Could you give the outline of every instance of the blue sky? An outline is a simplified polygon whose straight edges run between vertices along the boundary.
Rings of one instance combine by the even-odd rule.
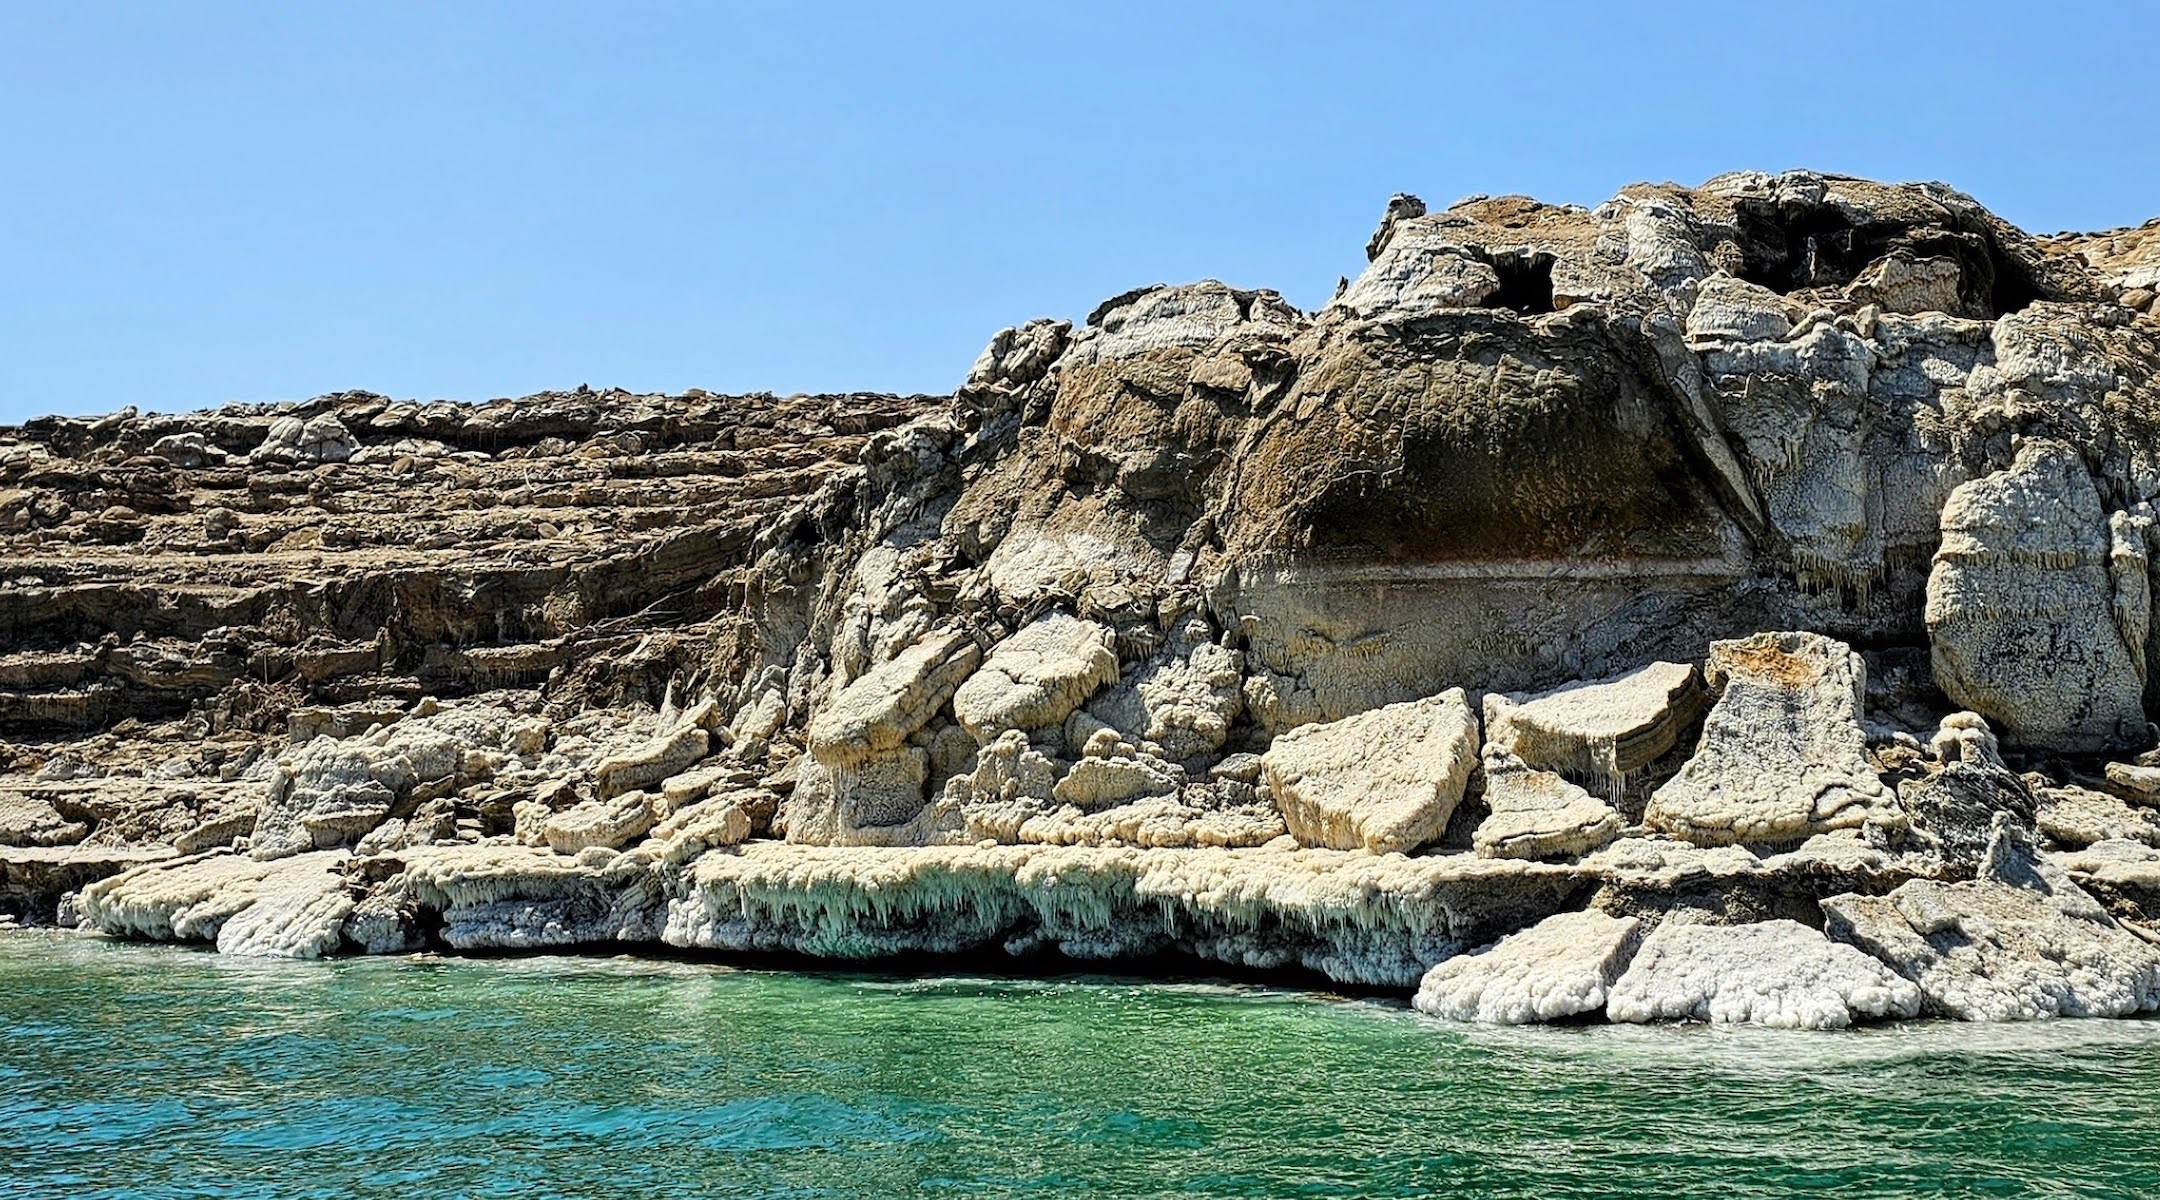
[[[1475,191],[1593,204],[1636,178],[1695,182],[1726,169],[1802,166],[1888,178],[1947,180],[2036,231],[2132,224],[2160,213],[2160,149],[2151,66],[2160,8],[2149,3],[1963,4],[1572,4],[902,4],[67,3],[18,0],[0,9],[0,420],[137,405],[161,412],[362,387],[402,396],[479,399],[584,383],[647,390],[949,390],[993,331],[1037,314],[1076,316],[1131,285],[1213,276],[1315,305],[1362,263],[1361,248],[1391,191],[1412,190],[1438,205]]]

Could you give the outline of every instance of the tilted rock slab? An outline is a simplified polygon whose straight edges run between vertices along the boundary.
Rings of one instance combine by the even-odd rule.
[[[1099,689],[1118,680],[1118,662],[1109,628],[1056,612],[1035,621],[995,647],[981,665],[953,694],[953,711],[962,726],[985,744],[1007,730],[1034,730],[1058,725]]]
[[[1998,817],[1996,838],[1978,879],[1948,884],[1924,880],[1908,881],[1886,896],[1840,895],[1821,901],[1829,934],[1867,950],[1920,987],[1928,1013],[1975,1021],[2027,1020],[2061,1016],[2119,1017],[2160,1008],[2160,950],[2121,926],[2064,872],[2034,857],[2012,822]]]
[[[1920,990],[1865,953],[1788,919],[1732,926],[1666,922],[1644,939],[1627,970],[1612,986],[1606,1008],[1610,1020],[1639,1023],[1682,1020],[1814,1029],[1845,1028],[1858,1019],[1913,1018],[1921,1012]]]
[[[2151,614],[2143,534],[2111,527],[2092,477],[2078,452],[2064,443],[2035,438],[2023,444],[2010,468],[1954,489],[1940,515],[1942,538],[1928,582],[1925,615],[1937,682],[1954,701],[1998,723],[2006,741],[2069,753],[2148,744],[2142,705],[2144,658]],[[2118,604],[2118,591],[2127,583],[2137,601]]]
[[[798,783],[785,809],[788,840],[824,844],[921,844],[940,835],[929,824],[959,834],[957,811],[946,821],[925,806],[930,765],[926,751],[905,741],[930,721],[983,659],[978,645],[963,632],[933,632],[847,684],[810,720],[807,731],[810,754],[800,765]]]
[[[1484,702],[1488,748],[1513,754],[1530,766],[1604,784],[1608,792],[1617,792],[1629,774],[1658,759],[1673,747],[1683,729],[1701,713],[1706,701],[1699,672],[1690,664],[1656,662],[1607,680],[1572,684],[1530,698],[1489,693]]]
[[[1712,685],[1724,689],[1707,718],[1699,748],[1676,776],[1654,792],[1644,814],[1647,825],[1705,845],[1790,841],[1835,829],[1862,826],[1872,817],[1895,817],[1894,797],[1867,761],[1859,719],[1865,686],[1865,668],[1859,655],[1835,640],[1809,633],[1767,633],[1740,640],[1713,642],[1706,672]]]
[[[1262,758],[1262,775],[1293,836],[1306,845],[1338,849],[1363,848],[1377,853],[1405,852],[1440,836],[1459,802],[1476,761],[1479,725],[1461,689],[1452,689],[1432,698],[1389,705],[1334,722],[1302,726],[1277,737]]]
[[[1609,990],[1635,955],[1641,922],[1635,917],[1616,917],[1594,910],[1557,914],[1485,948],[1442,961],[1424,975],[1412,1004],[1421,1012],[1453,1020],[1513,1024],[1555,1021],[1605,1009]]]

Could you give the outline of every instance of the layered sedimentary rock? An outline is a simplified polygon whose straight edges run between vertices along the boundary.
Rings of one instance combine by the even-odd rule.
[[[2141,1005],[2154,782],[2153,504],[2160,493],[2160,242],[2142,229],[2034,240],[1954,190],[1795,172],[1632,187],[1594,209],[1484,196],[1436,212],[1408,195],[1391,202],[1359,273],[1316,312],[1218,281],[1136,289],[1075,323],[1041,319],[998,332],[951,398],[652,396],[585,390],[470,406],[348,394],[207,413],[37,420],[0,440],[0,903],[13,915],[283,954],[627,943],[844,956],[995,951],[1097,959],[1167,953],[1401,988],[1425,977],[1431,1011],[1473,1019],[1737,1019],[1821,1026],[1928,1011],[1970,1017],[2129,1010]],[[1996,832],[2006,823],[2092,904],[2001,882]],[[1997,1002],[1969,979],[2021,972],[2044,999]],[[1970,952],[1942,945],[1940,914],[1998,936]]]

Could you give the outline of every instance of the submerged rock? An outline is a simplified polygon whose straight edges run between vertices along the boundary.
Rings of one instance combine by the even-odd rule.
[[[1604,1011],[1611,987],[1626,969],[1640,941],[1640,922],[1632,917],[1616,917],[1595,910],[1557,914],[1485,948],[1445,960],[1425,973],[1413,1002],[1419,1011],[1448,1019],[1508,1024],[1548,1022]]]
[[[1646,937],[1623,975],[1611,985],[1606,1010],[1611,1020],[1625,1022],[1684,1020],[1816,1029],[1844,1028],[1857,1020],[1916,1017],[1921,1009],[1921,991],[1868,955],[1791,920],[1731,926],[1667,922]]]

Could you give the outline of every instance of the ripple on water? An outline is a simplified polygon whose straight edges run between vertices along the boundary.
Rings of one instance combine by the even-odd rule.
[[[2160,1022],[2069,1022],[1987,1027],[1923,1024],[1828,1034],[1700,1028],[1487,1029],[1438,1023],[1399,1006],[1238,984],[785,973],[628,958],[351,960],[327,964],[250,963],[192,951],[26,933],[0,937],[0,1196],[257,1197],[680,1195],[855,1196],[917,1191],[974,1195],[1419,1196],[1440,1193],[1536,1197],[1654,1193],[1668,1196],[2160,1195]]]

